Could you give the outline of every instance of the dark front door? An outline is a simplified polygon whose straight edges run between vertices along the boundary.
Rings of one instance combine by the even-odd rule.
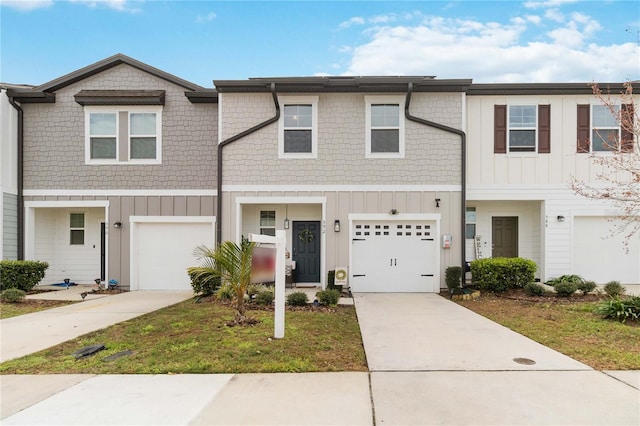
[[[295,274],[295,279],[297,283],[302,283],[307,282],[316,283],[320,282],[320,221],[293,221],[292,246],[293,249],[292,258],[296,263]]]
[[[518,257],[518,217],[492,217],[492,242],[493,246],[492,253],[492,257],[508,257],[506,258]]]

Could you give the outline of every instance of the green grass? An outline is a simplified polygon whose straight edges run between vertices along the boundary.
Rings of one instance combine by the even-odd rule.
[[[460,304],[494,321],[549,347],[573,358],[598,370],[640,370],[640,327],[637,323],[629,322],[625,324],[610,320],[605,320],[592,312],[598,303],[590,302],[566,302],[543,301],[539,302],[521,301],[491,296],[484,296],[476,301],[465,301]]]
[[[191,300],[97,331],[35,354],[0,364],[0,374],[84,373],[99,374],[229,373],[355,371],[368,371],[354,306],[341,306],[331,310],[303,311],[287,311],[285,317],[285,339],[273,339],[273,311],[253,310],[247,312],[261,321],[257,325],[229,327],[225,324],[234,318],[234,311],[231,307],[207,300],[199,304]],[[72,354],[78,349],[91,344],[105,344],[107,349],[85,359],[75,360]],[[105,357],[126,350],[132,350],[134,354],[111,362],[102,361]]]
[[[77,302],[69,301],[61,301],[39,300],[26,299],[21,302],[13,303],[0,303],[0,319],[4,319],[12,317],[62,306]]]

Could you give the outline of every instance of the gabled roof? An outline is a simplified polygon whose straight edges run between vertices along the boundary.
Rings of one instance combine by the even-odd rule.
[[[168,73],[119,53],[117,54],[88,66],[80,69],[48,82],[34,88],[35,91],[50,92],[54,92],[62,88],[92,76],[119,65],[125,64],[165,80],[189,90],[195,91],[204,89],[203,87],[187,81]]]

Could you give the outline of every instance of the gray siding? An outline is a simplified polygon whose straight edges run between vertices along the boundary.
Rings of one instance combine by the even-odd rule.
[[[365,159],[365,93],[349,94],[330,93],[319,95],[318,112],[318,151],[316,159],[278,159],[278,125],[275,123],[224,148],[224,185],[277,184],[394,184],[419,185],[460,185],[460,137],[405,120],[405,159]],[[231,94],[225,93],[222,97],[222,139],[227,138],[273,116],[274,109],[270,94]],[[454,93],[427,94],[419,93],[413,96],[411,111],[414,115],[456,128],[462,128],[462,95]]]
[[[121,65],[56,91],[56,104],[24,104],[25,189],[213,189],[216,184],[217,104],[191,104],[184,94],[185,89],[126,65]],[[166,90],[166,95],[162,118],[162,165],[85,165],[84,107],[76,103],[73,96],[81,90],[104,90],[109,89]]]
[[[8,193],[3,193],[2,225],[3,229],[2,259],[18,260],[18,242],[17,219],[17,211],[18,199],[17,195]]]

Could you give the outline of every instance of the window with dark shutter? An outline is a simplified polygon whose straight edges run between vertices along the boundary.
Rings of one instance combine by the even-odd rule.
[[[587,105],[577,105],[577,153],[590,153],[590,105],[586,104]]]
[[[623,125],[626,123],[633,123],[635,119],[634,114],[634,104],[623,104],[621,111],[621,152],[633,152],[634,146],[634,134],[629,130],[628,125]]]
[[[506,105],[494,105],[494,153],[498,154],[507,153],[506,143],[507,123],[507,109]]]
[[[538,105],[538,153],[550,153],[550,105]]]

